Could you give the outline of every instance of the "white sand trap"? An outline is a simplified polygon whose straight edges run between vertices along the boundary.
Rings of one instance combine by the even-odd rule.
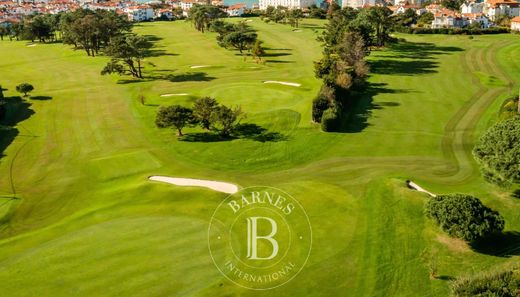
[[[27,47],[33,47],[37,45],[35,44],[31,44],[27,45]]]
[[[302,85],[298,83],[287,82],[277,81],[265,81],[262,83],[271,84],[279,84],[286,85],[290,86],[299,87]]]
[[[195,69],[199,68],[203,68],[212,67],[209,65],[194,65],[189,68]]]
[[[203,187],[211,189],[215,191],[231,194],[238,192],[238,187],[236,185],[229,183],[214,181],[196,179],[184,178],[177,178],[162,176],[150,176],[148,180],[158,181],[180,186],[190,186]]]
[[[300,29],[293,29],[293,32],[302,32],[302,30]]]
[[[436,195],[426,190],[415,183],[409,180],[405,183],[407,183],[407,186],[411,188],[420,192],[426,193],[427,194],[432,197],[436,197]]]
[[[172,93],[170,94],[163,94],[159,96],[164,97],[179,96],[186,96],[190,94],[184,93]]]

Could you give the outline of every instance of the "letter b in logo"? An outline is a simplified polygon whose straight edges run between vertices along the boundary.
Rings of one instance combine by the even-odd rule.
[[[277,241],[273,238],[277,231],[277,223],[272,219],[268,217],[250,217],[246,219],[247,223],[247,258],[253,260],[269,260],[274,258],[278,254],[279,246]],[[267,257],[258,257],[258,246],[257,244],[260,239],[268,241],[272,245],[272,250],[271,255]],[[269,222],[271,227],[271,232],[267,235],[259,236],[257,233],[259,222],[263,220]]]

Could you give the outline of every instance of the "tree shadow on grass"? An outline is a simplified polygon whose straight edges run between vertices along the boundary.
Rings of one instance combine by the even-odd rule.
[[[350,106],[347,106],[347,114],[343,122],[342,129],[338,132],[351,133],[355,133],[363,131],[367,127],[369,126],[368,119],[371,117],[373,110],[378,110],[389,107],[396,107],[401,105],[397,102],[389,102],[389,101],[374,103],[373,101],[373,97],[379,94],[388,94],[407,93],[407,90],[397,90],[386,88],[387,83],[370,83],[357,100],[354,100]]]
[[[215,77],[208,76],[207,73],[203,72],[186,72],[188,73],[184,73],[178,74],[177,75],[171,74],[166,75],[161,79],[167,80],[171,82],[176,82],[197,81],[210,81],[215,79]]]
[[[413,75],[437,73],[436,69],[439,63],[435,61],[439,56],[453,54],[453,53],[463,51],[463,49],[458,47],[445,46],[438,46],[432,43],[423,43],[400,42],[389,45],[391,56],[382,56],[376,59],[373,59],[369,61],[371,73],[391,75]]]
[[[147,82],[155,81],[160,80],[164,80],[172,82],[186,82],[190,81],[203,82],[211,81],[217,78],[216,77],[208,76],[208,74],[204,72],[190,72],[175,74],[170,70],[155,70],[145,75],[144,79],[130,78],[121,79],[116,82],[119,84],[127,84]]]
[[[215,133],[207,132],[187,133],[179,139],[182,141],[193,142],[218,142],[229,141],[237,139],[247,139],[256,141],[264,143],[265,142],[275,142],[286,141],[288,137],[278,132],[270,132],[265,128],[255,124],[251,123],[247,123],[243,124],[239,124],[230,136],[224,137]]]
[[[452,281],[456,279],[455,277],[446,275],[442,275],[435,277],[435,279],[447,281]]]
[[[434,70],[438,67],[438,62],[433,61],[429,60],[420,60],[406,61],[391,59],[378,59],[369,62],[371,71],[371,73],[377,74],[396,75],[407,75],[428,74],[435,73],[438,71]]]
[[[394,58],[401,59],[399,58],[422,59],[431,59],[437,56],[451,54],[455,52],[460,52],[465,50],[459,47],[445,46],[438,46],[432,43],[425,43],[403,42],[399,42],[388,45],[390,49],[394,52],[392,56]]]
[[[53,98],[50,96],[31,96],[30,99],[33,100],[43,100],[41,101],[50,100]]]
[[[18,96],[14,97],[8,97],[3,100],[4,104],[0,107],[0,159],[4,156],[5,149],[9,146],[19,133],[18,129],[14,127],[18,123],[27,119],[34,114],[34,110],[30,109],[31,104],[21,98],[21,97]]]
[[[469,244],[474,251],[485,254],[500,257],[510,257],[520,255],[520,232],[514,231],[509,231]]]

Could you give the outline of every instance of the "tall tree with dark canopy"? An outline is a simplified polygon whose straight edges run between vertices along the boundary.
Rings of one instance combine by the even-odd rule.
[[[208,97],[203,97],[195,101],[193,108],[193,114],[195,118],[199,121],[203,129],[209,130],[211,122],[211,116],[218,106],[218,102],[214,98]]]
[[[139,78],[143,78],[142,69],[142,61],[149,53],[152,43],[148,41],[145,37],[132,34],[128,34],[130,35],[115,37],[104,50],[106,55],[111,57],[111,59],[104,68],[101,73],[103,75],[113,73],[117,73],[121,75],[128,73],[134,77]]]
[[[211,129],[219,133],[221,136],[228,137],[233,131],[238,124],[241,118],[242,112],[240,107],[230,108],[223,105],[219,105],[212,114],[210,122],[211,122]]]
[[[161,106],[157,113],[155,122],[157,127],[162,128],[166,128],[171,127],[177,130],[177,136],[183,136],[182,129],[187,126],[193,125],[195,122],[193,115],[193,111],[189,108],[178,105],[173,105],[169,106]]]
[[[203,33],[210,28],[212,22],[227,16],[227,15],[223,10],[216,6],[210,5],[199,5],[195,4],[197,5],[193,5],[189,12],[188,16],[188,20],[190,20],[193,24],[196,29],[197,30]]]
[[[221,42],[224,47],[231,47],[237,49],[241,54],[245,50],[251,49],[255,42],[257,38],[257,33],[251,28],[242,22],[236,25],[234,30],[224,35]]]
[[[27,97],[29,92],[33,91],[34,89],[33,85],[32,85],[28,83],[23,83],[21,84],[16,86],[16,88],[17,92],[25,94],[24,95],[24,97]]]

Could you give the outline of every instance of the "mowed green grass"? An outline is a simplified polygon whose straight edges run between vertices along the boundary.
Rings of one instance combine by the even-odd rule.
[[[518,261],[518,257],[502,257],[475,252],[465,244],[447,237],[422,216],[426,196],[406,189],[403,180],[410,178],[436,193],[464,192],[474,194],[505,216],[507,231],[520,231],[519,203],[503,191],[483,182],[470,153],[475,140],[494,120],[510,83],[520,86],[519,37],[514,35],[476,36],[472,41],[465,36],[403,36],[408,42],[371,54],[372,73],[369,94],[361,99],[347,133],[324,133],[310,122],[310,104],[321,83],[313,75],[313,61],[319,58],[321,49],[315,39],[322,22],[305,20],[302,32],[293,32],[289,26],[262,23],[256,18],[252,23],[271,55],[264,66],[216,45],[214,34],[201,34],[184,22],[142,24],[134,31],[157,37],[157,56],[146,59],[157,66],[147,65],[146,74],[157,79],[133,82],[124,77],[98,75],[107,58],[92,58],[59,43],[27,47],[24,42],[0,42],[1,82],[8,96],[15,96],[14,85],[27,80],[36,86],[35,96],[51,96],[51,100],[28,100],[35,113],[17,125],[19,134],[0,159],[0,194],[10,195],[12,182],[20,200],[3,199],[0,250],[0,294],[7,296],[408,296],[442,296],[448,294],[448,278],[485,269],[505,262]],[[260,292],[242,289],[225,280],[212,263],[207,248],[206,234],[210,216],[226,195],[202,189],[176,187],[146,180],[154,174],[222,180],[245,186],[267,185],[283,189],[301,202],[309,216],[314,231],[313,249],[306,267],[294,280],[275,290]],[[178,103],[188,105],[201,96],[215,96],[223,104],[240,105],[247,114],[245,121],[285,136],[277,142],[248,139],[208,143],[178,141],[173,131],[154,128],[154,116],[158,105]],[[441,279],[429,280],[427,265],[421,256],[425,250],[435,252]],[[263,83],[266,79],[301,83],[301,88]],[[514,250],[497,250],[497,254],[518,253]],[[140,105],[138,97],[145,96],[147,105]],[[189,94],[161,98],[161,94]],[[200,132],[198,128],[189,128],[188,133]],[[199,65],[210,65],[206,68],[190,68]]]

